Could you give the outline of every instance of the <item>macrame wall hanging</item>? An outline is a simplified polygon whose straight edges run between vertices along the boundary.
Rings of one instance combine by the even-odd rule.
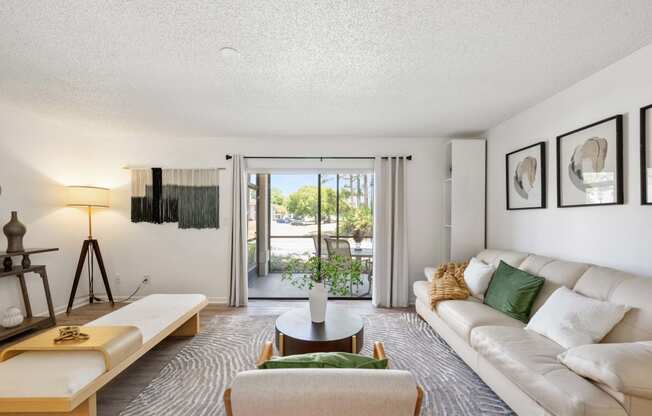
[[[169,169],[153,168],[151,169],[132,169],[131,221],[135,223],[146,222],[158,224],[172,222],[177,222],[180,229],[190,229],[219,228],[219,169]]]

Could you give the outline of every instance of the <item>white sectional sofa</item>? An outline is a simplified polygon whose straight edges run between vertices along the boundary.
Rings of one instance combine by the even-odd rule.
[[[480,299],[439,301],[434,311],[430,306],[428,281],[419,281],[414,284],[417,313],[435,329],[473,370],[520,416],[548,415],[563,416],[652,416],[652,400],[622,393],[583,378],[559,362],[557,356],[564,351],[563,347],[543,336],[524,329],[525,324],[485,305]],[[541,256],[511,251],[484,250],[475,257],[497,267],[500,260],[545,279],[545,283],[534,304],[532,314],[536,312],[557,287],[565,286],[584,296],[631,306],[632,308],[621,322],[603,339],[602,343],[620,343],[652,340],[652,279],[634,276],[620,271],[588,264],[569,262]],[[434,269],[426,269],[426,276]]]

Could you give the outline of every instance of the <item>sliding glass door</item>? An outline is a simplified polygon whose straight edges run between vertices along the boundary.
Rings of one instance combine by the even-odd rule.
[[[307,298],[307,289],[302,283],[304,275],[310,271],[311,259],[320,256],[325,267],[336,265],[342,271],[339,283],[332,291],[331,297],[363,299],[370,298],[373,279],[371,274],[373,247],[373,173],[307,173],[295,174],[274,173],[266,175],[268,190],[266,194],[269,223],[266,248],[269,255],[267,273],[260,273],[260,264],[255,276],[249,275],[249,298]],[[255,250],[250,249],[250,254],[259,256],[262,248],[261,237],[249,235],[257,242]]]

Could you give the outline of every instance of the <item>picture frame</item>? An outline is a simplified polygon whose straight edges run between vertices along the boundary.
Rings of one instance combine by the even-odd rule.
[[[641,205],[652,205],[652,154],[648,156],[648,152],[652,152],[652,143],[648,143],[652,140],[652,124],[648,122],[648,114],[652,114],[652,104],[651,104],[640,109],[640,156],[641,170],[640,174],[641,194]]]
[[[506,176],[506,210],[512,210],[542,209],[547,208],[547,175],[546,142],[542,141],[537,143],[521,148],[506,154],[505,160]]]
[[[556,142],[557,204],[558,208],[616,205],[624,204],[623,171],[623,115],[615,115],[558,136]]]

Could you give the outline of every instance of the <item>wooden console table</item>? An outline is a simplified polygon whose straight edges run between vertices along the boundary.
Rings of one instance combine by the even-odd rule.
[[[0,270],[0,278],[13,276],[19,279],[26,315],[24,322],[17,327],[9,328],[4,328],[0,327],[0,341],[20,334],[26,331],[51,327],[56,325],[56,320],[47,276],[46,267],[43,265],[32,265],[29,256],[33,254],[58,251],[58,248],[40,248],[36,249],[25,249],[24,251],[8,253],[4,252],[0,252],[0,259],[3,263],[3,267]],[[49,316],[45,317],[34,317],[32,313],[25,277],[29,273],[34,273],[40,276],[42,280],[49,312]],[[13,266],[12,257],[22,257],[21,265]]]

